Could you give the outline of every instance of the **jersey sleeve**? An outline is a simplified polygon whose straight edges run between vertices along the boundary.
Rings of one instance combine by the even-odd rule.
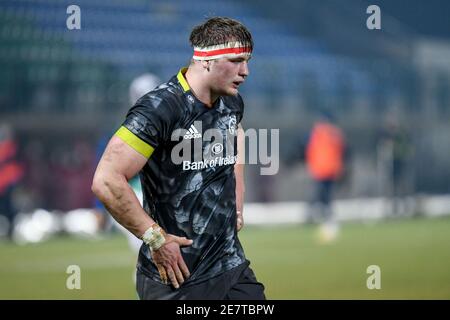
[[[172,121],[168,107],[160,98],[154,96],[146,97],[144,96],[129,110],[125,120],[115,134],[134,149],[148,159],[155,149],[170,138],[170,130]]]

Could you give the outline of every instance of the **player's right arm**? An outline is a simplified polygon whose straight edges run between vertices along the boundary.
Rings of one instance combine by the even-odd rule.
[[[136,236],[140,238],[149,227],[155,223],[144,211],[131,187],[129,186],[128,181],[140,171],[147,161],[145,157],[136,151],[117,136],[113,136],[109,142],[96,169],[92,185],[92,190],[113,217],[117,221]]]
[[[99,163],[95,173],[92,185],[92,190],[107,209],[116,221],[126,228],[136,236],[142,239],[146,233],[156,225],[154,220],[144,211],[131,187],[129,186],[128,181],[139,172],[148,160],[145,156],[137,151],[116,135],[111,138]],[[162,231],[163,237],[162,246],[160,242],[157,249],[153,248],[152,253],[153,259],[158,268],[162,280],[167,283],[168,277],[175,288],[178,288],[190,274],[188,269],[180,253],[180,246],[189,245],[193,242],[185,238],[167,234]]]

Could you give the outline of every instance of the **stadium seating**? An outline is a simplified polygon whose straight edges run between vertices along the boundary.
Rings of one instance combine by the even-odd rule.
[[[81,9],[81,30],[70,31],[66,28],[67,8],[70,3],[66,1],[42,0],[7,0],[2,2],[2,52],[0,56],[9,66],[2,71],[2,79],[13,79],[9,75],[14,68],[14,61],[27,64],[25,78],[32,84],[47,82],[52,85],[64,80],[69,87],[90,84],[106,88],[114,83],[121,88],[114,99],[109,99],[118,103],[111,106],[117,108],[123,101],[118,96],[126,94],[126,85],[132,78],[145,71],[153,71],[163,80],[175,73],[179,67],[186,64],[192,54],[187,42],[190,29],[206,16],[217,15],[230,16],[243,21],[253,33],[255,41],[255,53],[252,62],[252,76],[243,90],[248,97],[261,95],[261,91],[278,96],[297,96],[302,83],[302,74],[308,74],[313,77],[321,93],[335,95],[338,89],[336,80],[344,74],[353,90],[365,91],[369,78],[353,63],[339,59],[317,40],[303,38],[294,33],[286,26],[263,17],[250,7],[236,1],[217,1],[199,0],[193,5],[186,1],[177,0],[163,1],[95,1],[81,0],[76,3]],[[99,97],[92,99],[96,102],[94,109],[106,108],[97,102],[108,103],[103,89],[94,92]],[[107,79],[110,74],[98,75],[105,70],[114,70],[115,79]],[[14,101],[7,101],[11,108],[36,108],[31,105],[13,106]],[[56,104],[53,108],[70,111],[71,106]],[[88,65],[84,72],[77,71],[79,65]],[[2,86],[9,85],[3,80]],[[72,101],[68,97],[63,101]],[[69,69],[70,75],[65,74]]]

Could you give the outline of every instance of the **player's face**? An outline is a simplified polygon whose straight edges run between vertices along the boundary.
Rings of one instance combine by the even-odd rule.
[[[244,82],[246,78],[249,74],[249,70],[248,65],[249,57],[239,57],[235,58],[223,58],[213,61],[210,69],[211,73],[210,80],[211,87],[214,92],[219,95],[231,95],[236,96],[238,93],[238,89],[240,85]]]

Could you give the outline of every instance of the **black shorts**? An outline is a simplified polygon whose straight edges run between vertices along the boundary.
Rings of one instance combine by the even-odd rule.
[[[265,300],[264,285],[258,281],[250,267],[248,262],[218,276],[197,284],[188,285],[190,284],[182,285],[179,289],[175,289],[172,285],[165,285],[151,279],[138,270],[136,282],[137,290],[140,299],[145,300]]]

